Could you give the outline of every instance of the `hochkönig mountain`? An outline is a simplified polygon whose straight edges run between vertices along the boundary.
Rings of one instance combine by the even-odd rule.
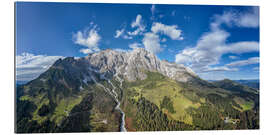
[[[126,52],[111,50],[105,50],[80,58],[69,57],[57,60],[47,71],[43,73],[37,78],[24,85],[17,86],[16,91],[16,132],[20,133],[39,132],[87,132],[120,131],[163,131],[186,130],[255,129],[259,129],[259,92],[256,90],[240,84],[226,80],[215,82],[209,82],[201,79],[189,68],[182,65],[158,59],[155,55],[141,48]]]

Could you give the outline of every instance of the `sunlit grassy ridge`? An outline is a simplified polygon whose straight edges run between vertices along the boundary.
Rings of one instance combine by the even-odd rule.
[[[60,124],[60,123],[63,118],[64,117],[68,116],[70,111],[71,111],[74,106],[78,104],[82,101],[82,96],[79,96],[75,97],[69,97],[65,99],[62,99],[55,109],[55,112],[54,110],[53,114],[50,119],[56,122],[56,124]]]
[[[146,97],[145,98],[155,104],[161,109],[160,104],[162,101],[164,97],[168,97],[171,99],[175,113],[168,112],[168,110],[164,108],[163,107],[162,111],[167,114],[169,118],[170,118],[184,122],[188,124],[192,124],[192,117],[187,113],[186,109],[190,107],[195,108],[201,107],[200,106],[202,101],[203,103],[205,99],[200,99],[196,102],[193,102],[196,100],[189,100],[194,98],[198,98],[199,97],[193,94],[187,94],[185,95],[181,92],[183,89],[179,83],[164,76],[158,73],[154,72],[147,72],[147,79],[146,79],[141,82],[135,82],[133,86],[128,89],[134,90],[138,94],[131,97],[137,101],[140,96]]]
[[[189,83],[181,83],[164,76],[157,72],[151,72],[145,71],[147,78],[143,80],[139,80],[132,82],[127,82],[127,92],[126,98],[131,99],[137,104],[141,102],[143,97],[144,98],[157,106],[159,110],[166,114],[169,120],[173,120],[183,122],[186,124],[191,125],[195,127],[200,127],[204,129],[218,128],[220,126],[226,129],[237,128],[234,122],[228,122],[226,126],[224,126],[225,117],[229,117],[229,120],[234,119],[238,119],[242,112],[251,111],[254,106],[254,102],[248,100],[234,95],[234,91],[225,90],[221,88],[215,86],[208,82],[198,79],[193,82]],[[126,106],[126,112],[128,119],[137,116],[130,113],[137,110]],[[164,108],[164,99],[166,99],[166,103]],[[136,121],[141,120],[141,116],[140,119],[136,119]],[[243,96],[240,92],[238,95]],[[240,122],[243,122],[243,118]]]
[[[235,102],[241,106],[240,111],[244,111],[252,109],[254,106],[254,102],[245,100],[245,99],[239,97],[235,97],[234,100]]]

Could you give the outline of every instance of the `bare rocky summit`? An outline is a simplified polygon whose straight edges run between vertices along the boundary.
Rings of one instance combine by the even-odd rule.
[[[75,60],[82,62],[82,66],[86,66],[90,71],[98,72],[102,74],[107,77],[118,75],[122,76],[126,79],[130,81],[134,81],[138,79],[142,80],[147,77],[144,71],[158,72],[172,79],[182,82],[186,82],[197,76],[191,69],[180,64],[172,63],[162,60],[158,59],[153,53],[149,52],[142,48],[137,48],[133,50],[125,52],[108,49],[95,53],[89,54],[88,56]]]

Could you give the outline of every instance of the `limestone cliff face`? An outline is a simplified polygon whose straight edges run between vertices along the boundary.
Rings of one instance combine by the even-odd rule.
[[[122,52],[108,49],[100,52],[89,54],[88,56],[75,60],[80,62],[82,67],[87,68],[89,71],[99,73],[107,77],[118,75],[122,76],[129,81],[133,81],[138,79],[142,80],[147,77],[144,71],[158,72],[172,79],[182,82],[186,82],[197,76],[191,69],[182,65],[159,60],[153,53],[149,52],[142,48],[138,48],[131,51],[126,52]]]

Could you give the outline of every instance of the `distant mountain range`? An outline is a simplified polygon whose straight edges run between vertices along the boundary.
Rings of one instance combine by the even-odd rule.
[[[27,83],[28,82],[30,81],[22,81],[16,80],[16,84],[18,85],[22,85]]]
[[[260,89],[260,81],[257,79],[253,79],[255,80],[233,80],[243,85],[246,85],[250,87],[254,88],[258,90]]]
[[[259,92],[255,89],[227,79],[220,81],[211,82],[201,79],[189,68],[178,64],[160,60],[153,54],[141,48],[140,48],[127,52],[121,52],[113,50],[105,50],[77,59],[70,57],[58,60],[46,71],[37,78],[25,84],[17,86],[16,91],[16,133],[73,132],[92,132],[135,131],[160,131],[195,130],[250,129],[259,129]]]
[[[249,79],[245,80],[241,79],[242,80],[231,80],[233,81],[243,85],[245,85],[255,89],[259,90],[260,86],[260,80],[258,79]],[[215,82],[218,80],[207,80],[210,82]]]

